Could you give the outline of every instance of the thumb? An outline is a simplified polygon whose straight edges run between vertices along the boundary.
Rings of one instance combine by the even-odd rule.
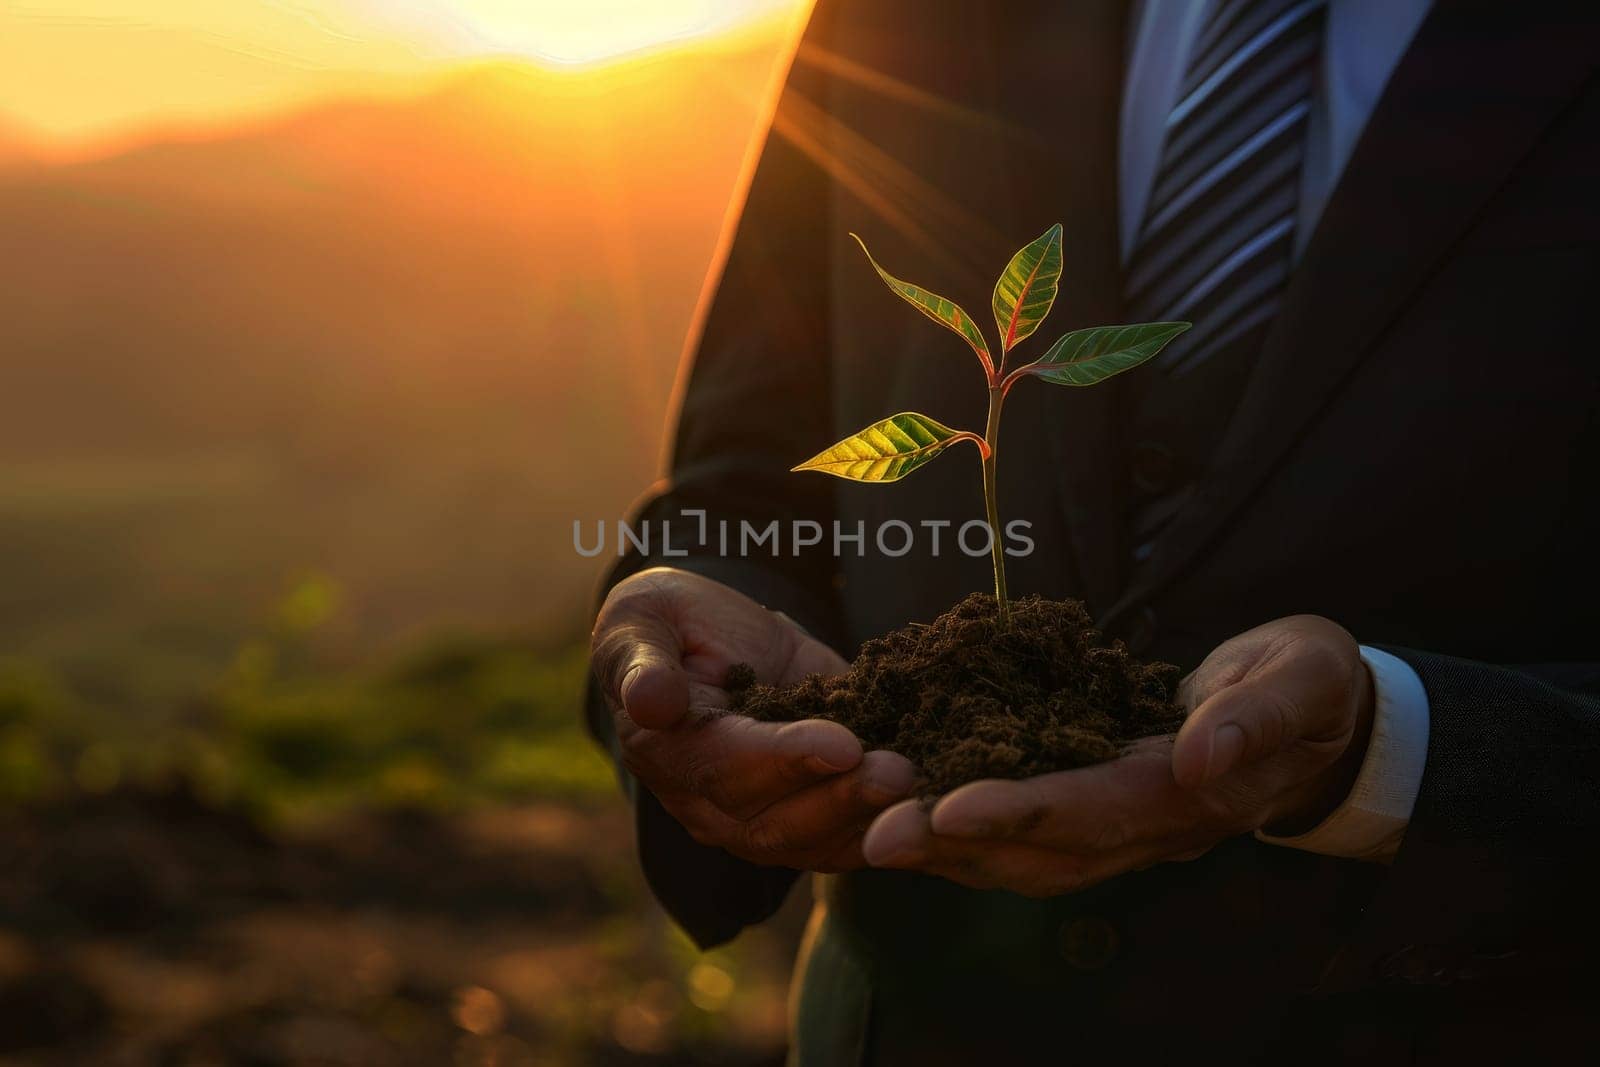
[[[1176,738],[1173,751],[1173,775],[1180,787],[1197,788],[1211,783],[1237,769],[1272,756],[1303,733],[1303,715],[1300,704],[1264,677],[1239,682],[1211,694],[1185,721]]]
[[[676,653],[668,654],[659,646],[641,643],[635,646],[631,660],[625,668],[618,689],[618,703],[637,725],[651,729],[664,729],[675,725],[687,713],[689,701],[688,678]]]
[[[679,634],[660,598],[630,595],[618,588],[602,610],[593,637],[592,656],[596,677],[607,697],[641,728],[664,729],[672,727],[687,714],[689,702],[689,679],[682,665],[682,652]]]

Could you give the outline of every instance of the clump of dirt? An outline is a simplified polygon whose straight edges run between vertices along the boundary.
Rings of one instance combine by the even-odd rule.
[[[1013,602],[1011,626],[1000,626],[993,595],[973,594],[929,625],[916,624],[866,642],[848,674],[830,678],[812,676],[797,685],[779,688],[757,684],[747,664],[731,667],[725,682],[732,710],[765,721],[833,720],[851,729],[868,749],[885,748],[904,755],[920,769],[919,794],[932,797],[979,778],[1020,778],[1081,767],[1113,758],[1136,738],[1176,731],[1185,714],[1174,698],[1179,671],[1172,664],[1139,662],[1119,641],[1103,639],[1081,603],[1029,597]]]

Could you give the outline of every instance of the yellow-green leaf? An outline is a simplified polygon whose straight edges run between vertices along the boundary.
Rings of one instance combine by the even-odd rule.
[[[1089,386],[1141,364],[1154,356],[1168,343],[1191,326],[1189,322],[1163,322],[1121,326],[1098,327],[1070,332],[1054,343],[1040,359],[1020,369],[1018,374],[1032,374],[1052,383],[1075,386]]]
[[[974,433],[954,430],[925,415],[907,412],[890,416],[837,443],[818,455],[791,469],[795,471],[813,470],[856,481],[871,482],[890,482],[898,480],[933,459],[956,440],[977,439]]]
[[[866,255],[873,268],[890,289],[928,317],[961,335],[972,348],[986,368],[992,371],[992,358],[984,338],[973,320],[961,307],[946,298],[895,277],[883,269],[872,256],[864,242],[858,235],[851,233]]]
[[[1057,295],[1062,267],[1062,226],[1058,222],[1038,238],[1017,252],[996,283],[992,300],[992,308],[1002,341],[1002,352],[1008,352],[1019,342],[1034,333],[1049,312]]]

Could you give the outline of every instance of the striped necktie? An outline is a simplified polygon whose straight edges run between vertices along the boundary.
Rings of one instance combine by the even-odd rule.
[[[1128,321],[1192,320],[1194,328],[1165,349],[1144,381],[1149,399],[1167,407],[1171,431],[1162,433],[1191,468],[1205,463],[1226,428],[1226,413],[1230,413],[1281,301],[1292,263],[1301,166],[1322,38],[1325,0],[1211,0],[1191,47],[1186,73],[1167,121],[1151,194],[1126,267],[1124,290]],[[1148,497],[1137,502],[1134,526],[1135,559],[1146,557],[1150,541],[1182,503],[1182,494],[1166,484],[1143,487]]]

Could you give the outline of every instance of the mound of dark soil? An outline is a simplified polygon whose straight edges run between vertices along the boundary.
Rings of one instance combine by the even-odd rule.
[[[929,625],[916,624],[866,642],[848,674],[832,678],[811,677],[796,686],[777,688],[755,684],[747,665],[733,667],[727,681],[732,710],[767,722],[825,718],[849,727],[868,749],[885,748],[904,755],[920,769],[922,795],[937,795],[979,778],[1022,778],[1110,760],[1137,738],[1176,731],[1185,715],[1173,698],[1179,671],[1169,664],[1140,662],[1118,642],[1102,638],[1081,603],[1028,597],[1013,602],[1011,626],[999,626],[993,595],[973,594]]]

